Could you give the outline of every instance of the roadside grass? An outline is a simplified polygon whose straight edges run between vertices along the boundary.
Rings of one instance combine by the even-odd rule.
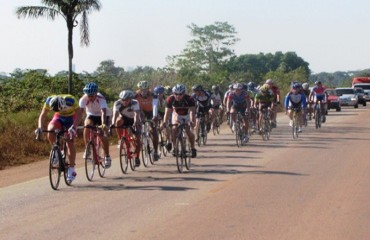
[[[0,116],[0,170],[10,167],[43,160],[48,157],[51,147],[44,134],[43,133],[41,141],[36,141],[34,132],[37,127],[37,121],[40,112],[32,111],[34,112],[28,112],[10,113],[4,116]],[[80,150],[84,148],[83,138],[79,136],[76,140],[77,149]]]

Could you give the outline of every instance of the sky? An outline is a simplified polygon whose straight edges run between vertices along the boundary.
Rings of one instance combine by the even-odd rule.
[[[218,21],[228,23],[234,27],[240,40],[232,47],[237,55],[282,52],[294,52],[308,63],[312,73],[359,70],[370,68],[370,0],[309,0],[303,1],[289,0],[121,0],[100,0],[102,7],[100,11],[94,11],[88,16],[90,29],[90,46],[81,48],[79,27],[74,29],[74,55],[73,62],[77,73],[85,71],[94,72],[102,61],[113,60],[117,67],[129,68],[139,66],[166,67],[166,57],[180,54],[186,47],[187,42],[192,39],[188,26],[193,23],[200,27],[213,24]],[[41,0],[0,0],[0,72],[10,73],[17,69],[47,69],[50,74],[68,70],[67,29],[64,18],[58,17],[53,21],[44,18],[32,19],[18,19],[15,14],[16,8],[22,6],[42,5]]]

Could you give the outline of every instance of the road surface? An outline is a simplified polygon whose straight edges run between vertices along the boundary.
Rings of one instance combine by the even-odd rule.
[[[292,139],[287,117],[280,114],[278,128],[273,130],[270,141],[263,141],[260,135],[253,135],[247,146],[237,149],[233,136],[228,129],[223,129],[221,135],[209,137],[207,146],[198,148],[198,157],[194,159],[192,169],[184,174],[178,174],[173,156],[162,158],[156,165],[148,168],[141,167],[124,175],[120,171],[118,159],[114,157],[112,168],[106,171],[106,178],[102,179],[96,175],[93,182],[87,182],[82,165],[77,169],[78,175],[72,187],[68,187],[62,182],[58,191],[53,191],[49,186],[47,161],[0,171],[0,239],[161,239],[277,239],[288,240],[369,239],[370,233],[370,121],[370,110],[360,107],[359,109],[343,108],[341,112],[330,112],[326,122],[319,131],[315,129],[312,120],[297,141]],[[119,151],[113,145],[111,151]]]

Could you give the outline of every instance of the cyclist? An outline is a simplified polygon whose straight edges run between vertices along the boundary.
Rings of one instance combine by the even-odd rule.
[[[86,84],[83,90],[84,94],[79,100],[79,104],[78,119],[80,118],[85,108],[86,110],[86,117],[84,121],[84,126],[94,126],[98,125],[101,126],[102,130],[106,132],[108,129],[107,124],[107,105],[106,100],[102,94],[98,92],[98,84],[91,82]],[[109,144],[108,139],[104,136],[105,134],[100,133],[98,136],[103,144],[103,150],[105,154],[105,167],[108,168],[111,166],[111,158],[109,154]],[[86,146],[89,140],[89,129],[84,128],[84,141]],[[84,156],[85,159],[88,156]]]
[[[141,111],[143,115],[143,119],[150,120],[151,122],[152,120],[150,129],[151,135],[153,142],[154,152],[153,157],[154,155],[154,161],[158,161],[159,159],[158,148],[159,138],[158,133],[156,128],[158,123],[157,116],[153,116],[153,109],[158,109],[158,102],[155,98],[154,94],[149,90],[149,85],[147,81],[140,81],[137,85],[138,89],[135,94],[134,98],[139,102]]]
[[[70,164],[67,175],[67,180],[71,182],[74,180],[77,174],[75,170],[76,148],[75,150],[74,140],[76,133],[76,127],[78,123],[78,119],[76,118],[76,114],[79,108],[78,102],[76,100],[72,95],[66,94],[60,95],[54,95],[47,97],[40,114],[38,120],[38,127],[35,132],[37,134],[41,134],[43,128],[44,130],[45,121],[50,111],[54,111],[54,115],[52,119],[48,124],[47,129],[49,131],[53,131],[57,129],[62,130],[63,128],[68,129],[71,139],[67,139],[66,143],[68,149],[67,153]],[[47,133],[48,139],[52,146],[56,139],[55,133]]]
[[[165,107],[166,103],[164,93],[165,93],[165,89],[163,86],[159,85],[155,87],[153,91],[154,95],[154,100],[159,102],[157,103],[159,104],[155,104],[153,108],[153,114],[154,118],[158,118],[158,120],[162,120],[164,119]],[[167,141],[166,145],[165,145],[168,151],[171,151],[172,147],[172,145],[170,135],[170,130],[169,128],[165,128],[164,131],[165,137]]]
[[[280,103],[280,90],[279,88],[272,79],[268,79],[267,78],[266,83],[272,91],[273,95],[274,93],[274,98],[273,103],[274,107],[271,109],[272,113],[272,116],[271,127],[276,128],[277,126],[277,120],[276,122],[277,114],[277,105],[281,104]]]
[[[315,117],[315,110],[317,106],[318,102],[320,102],[320,106],[322,114],[322,122],[325,122],[326,119],[325,114],[324,103],[326,102],[325,87],[324,88],[321,82],[322,81],[316,81],[315,84],[315,86],[313,87],[309,96],[310,102],[312,99],[315,104],[314,107],[314,119]]]
[[[243,118],[243,128],[245,133],[245,137],[244,142],[246,142],[249,140],[248,135],[248,131],[249,125],[247,113],[248,113],[250,106],[250,98],[251,98],[247,91],[243,91],[243,85],[239,83],[235,83],[233,86],[234,91],[230,94],[229,94],[227,102],[227,113],[231,115],[232,122],[235,124],[236,118],[237,113],[241,113],[241,114]]]
[[[202,86],[202,85],[197,84],[192,87],[193,92],[192,97],[196,102],[197,107],[196,108],[196,125],[195,129],[196,133],[197,131],[200,126],[200,117],[203,113],[205,117],[206,127],[207,132],[211,131],[210,130],[211,123],[213,120],[213,118],[211,110],[211,99],[215,99],[214,95],[209,92],[204,90]],[[198,141],[199,139],[195,140]]]
[[[249,117],[251,118],[252,126],[250,126],[253,130],[253,132],[255,132],[257,124],[257,116],[258,118],[257,110],[258,109],[254,108],[254,99],[257,93],[259,93],[259,90],[255,87],[255,83],[253,82],[248,82],[247,87],[248,85],[248,90],[251,97],[251,102],[250,107],[251,105],[249,112],[250,113]]]
[[[136,143],[135,150],[135,162],[136,166],[140,166],[140,159],[141,133],[140,131],[141,127],[140,106],[137,100],[133,99],[135,94],[130,90],[122,90],[119,95],[120,99],[114,102],[112,123],[118,127],[127,126],[131,126],[136,131],[128,133],[133,135]],[[116,131],[119,142],[120,140],[120,133],[119,128],[116,128]]]
[[[298,132],[302,132],[303,118],[302,109],[304,112],[307,106],[306,97],[303,92],[302,94],[301,91],[301,84],[297,83],[294,83],[291,88],[291,90],[288,94],[285,99],[285,104],[286,114],[290,117],[290,122],[289,124],[292,128],[293,124],[293,110],[291,109],[298,109],[299,126],[298,131]]]
[[[190,95],[186,94],[186,87],[182,84],[176,84],[172,90],[173,94],[166,99],[166,107],[165,111],[164,120],[162,123],[162,128],[166,127],[166,126],[171,116],[172,118],[173,129],[172,134],[172,139],[176,139],[177,131],[177,126],[183,122],[187,123],[185,129],[191,146],[191,150],[192,158],[195,158],[197,154],[195,147],[194,135],[189,127],[193,127],[195,124],[195,101]],[[176,154],[177,149],[174,149],[174,154]]]
[[[306,82],[302,84],[302,92],[306,97],[307,106],[307,110],[308,110],[306,114],[308,113],[308,119],[311,120],[312,116],[312,109],[311,104],[309,98],[310,94],[309,83]]]
[[[274,95],[267,84],[265,84],[260,87],[260,93],[257,93],[255,97],[254,106],[255,108],[259,110],[259,116],[258,120],[259,130],[262,131],[261,126],[262,128],[263,114],[263,109],[267,108],[270,112],[270,116],[274,106],[273,102],[274,100]]]
[[[214,97],[215,98],[211,99],[211,113],[213,117],[213,122],[214,120],[216,115],[219,114],[220,121],[220,125],[222,122],[224,110],[223,109],[222,99],[223,101],[223,95],[220,90],[220,87],[217,85],[213,85],[212,88],[213,93]]]

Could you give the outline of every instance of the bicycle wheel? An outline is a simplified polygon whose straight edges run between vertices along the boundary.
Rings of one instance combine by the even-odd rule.
[[[120,163],[121,171],[125,174],[127,173],[128,167],[128,150],[126,144],[125,139],[126,138],[122,137],[120,143],[120,148],[119,153]]]
[[[154,165],[154,146],[153,142],[151,138],[149,138],[148,141],[146,149],[147,155],[148,153],[149,160],[152,165]]]
[[[61,171],[63,172],[64,180],[67,186],[71,186],[71,182],[67,180],[68,174],[68,170],[70,165],[69,160],[66,155],[66,143],[64,140],[63,146],[64,146],[60,153],[61,153],[61,160],[62,158],[61,167]]]
[[[184,145],[186,149],[185,158],[185,166],[187,170],[190,170],[191,164],[191,155],[192,153],[190,143],[187,139],[188,138],[184,137]]]
[[[58,150],[57,150],[53,148],[50,153],[49,164],[49,178],[52,189],[57,190],[60,182],[61,170],[61,162],[59,157],[62,155],[58,154]],[[54,160],[57,159],[59,160]]]
[[[103,156],[103,150],[101,144],[102,144],[99,140],[96,147],[97,148],[96,151],[98,155],[97,158],[98,158],[96,163],[98,167],[98,172],[100,177],[103,178],[105,174],[106,169],[105,166],[105,159],[101,156]]]
[[[94,144],[90,141],[87,145],[85,151],[85,171],[88,181],[92,181],[94,176],[95,168],[95,161],[93,152],[94,150]]]
[[[206,125],[204,121],[202,121],[201,124],[201,141],[203,145],[206,145],[207,141],[207,134]]]
[[[176,139],[176,147],[175,149],[176,161],[178,172],[181,173],[183,172],[184,161],[184,157],[182,153],[183,153],[183,143],[182,139]]]
[[[298,137],[298,123],[297,116],[294,116],[293,119],[293,124],[292,131],[293,139],[297,139]]]
[[[315,123],[316,129],[320,128],[321,126],[321,114],[320,110],[316,110]]]
[[[160,154],[159,152],[160,158],[163,154],[163,156],[167,156],[167,152],[168,152],[166,147],[166,143],[163,131],[159,129],[158,128],[159,142]]]
[[[240,134],[241,130],[240,127],[240,123],[238,122],[236,123],[234,123],[235,128],[234,132],[235,132],[236,141],[237,147],[241,147],[242,143],[240,138]]]
[[[147,149],[148,147],[148,142],[149,140],[147,136],[146,137],[144,132],[144,135],[142,137],[141,156],[142,160],[144,166],[147,167],[149,163],[149,158]]]
[[[202,142],[201,135],[201,127],[199,127],[197,131],[197,143],[199,147],[200,147],[202,143],[201,140]]]

